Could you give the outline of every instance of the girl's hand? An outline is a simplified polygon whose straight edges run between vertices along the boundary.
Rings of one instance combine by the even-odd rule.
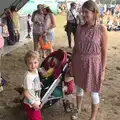
[[[105,77],[105,71],[102,72],[101,80],[104,81]]]
[[[39,105],[35,103],[31,105],[35,110],[39,110],[40,109],[40,105]]]
[[[43,36],[44,36],[48,33],[45,32],[43,32]]]

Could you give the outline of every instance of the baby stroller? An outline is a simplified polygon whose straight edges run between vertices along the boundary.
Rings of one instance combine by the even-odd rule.
[[[41,91],[41,108],[49,107],[51,106],[61,99],[64,101],[65,100],[64,97],[63,86],[64,88],[64,78],[66,71],[67,67],[68,69],[69,64],[71,61],[71,53],[66,53],[62,50],[60,49],[56,51],[55,51],[47,56],[47,57],[42,63],[40,67],[40,68],[43,67],[47,70],[49,69],[50,62],[54,60],[52,59],[57,59],[57,63],[54,63],[54,65],[57,64],[54,69],[53,73],[48,77],[46,78],[41,76],[41,74],[39,71],[40,78],[43,84],[43,87]],[[64,106],[64,103],[63,104]],[[65,109],[65,106],[64,107]]]
[[[60,49],[56,51],[55,51],[47,56],[47,57],[42,63],[38,71],[39,71],[39,73],[40,79],[43,85],[41,86],[43,86],[40,94],[41,98],[41,108],[45,108],[49,107],[53,105],[58,101],[61,99],[63,100],[63,103],[65,111],[68,112],[66,109],[66,106],[69,106],[65,99],[64,98],[64,94],[65,96],[63,89],[65,81],[64,81],[67,70],[68,66],[69,68],[69,64],[71,61],[71,53],[66,53],[62,50]],[[24,96],[23,95],[23,87],[19,87],[14,89],[20,93],[20,102],[23,103]],[[49,68],[54,66],[54,70],[52,70],[52,72],[48,75],[47,73],[47,76],[43,76],[43,74],[42,74],[40,69],[43,68],[44,68],[44,71],[49,71]]]

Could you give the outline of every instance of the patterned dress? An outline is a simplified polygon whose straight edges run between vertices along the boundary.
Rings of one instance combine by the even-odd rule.
[[[75,52],[73,53],[72,64],[73,71],[73,75],[75,79],[75,84],[79,87],[83,89],[85,90],[83,91],[94,92],[98,92],[100,91],[101,81],[102,68],[101,55],[101,36],[100,25],[96,25],[91,27],[92,28],[88,28],[84,25],[82,26],[78,26],[76,35],[75,48]]]

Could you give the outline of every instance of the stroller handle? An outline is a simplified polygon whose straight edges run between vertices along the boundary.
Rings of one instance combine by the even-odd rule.
[[[72,53],[71,52],[67,52],[67,55],[72,56]]]
[[[71,52],[67,52],[68,63],[70,63],[72,59],[71,56],[72,58],[72,53]]]

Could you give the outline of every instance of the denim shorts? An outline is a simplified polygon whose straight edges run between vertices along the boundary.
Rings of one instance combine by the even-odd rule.
[[[47,35],[48,39],[49,40],[51,41],[49,42],[53,42],[54,38],[54,33],[55,32],[51,31],[50,32],[49,31]]]

